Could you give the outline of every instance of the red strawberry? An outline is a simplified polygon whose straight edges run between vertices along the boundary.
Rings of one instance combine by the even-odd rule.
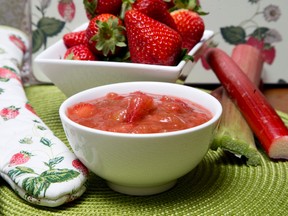
[[[167,6],[163,0],[136,0],[134,4],[133,3],[132,8],[137,10],[150,17],[163,23],[176,30],[177,28],[173,18],[171,16],[168,10],[168,8]]]
[[[130,123],[134,122],[142,118],[152,110],[155,108],[154,102],[152,97],[148,95],[144,94],[140,92],[136,92],[136,94],[132,96],[133,97],[129,100],[128,109],[127,107],[126,121]]]
[[[132,62],[137,63],[164,65],[170,66],[175,65],[179,62],[181,54],[182,39],[179,33],[162,23],[153,19],[142,13],[136,10],[130,10],[125,13],[124,21],[126,26],[128,45]]]
[[[81,118],[89,118],[93,116],[96,112],[95,106],[89,103],[82,102],[82,103],[77,104],[74,106],[68,109],[68,114],[69,116],[74,118],[74,117],[78,119]]]
[[[31,157],[32,156],[34,156],[30,153],[25,151],[21,151],[18,153],[14,154],[11,158],[9,162],[9,166],[14,166],[26,163],[27,162],[28,162]]]
[[[11,106],[3,108],[0,112],[0,115],[5,121],[16,118],[19,114],[19,109],[21,109],[16,107],[12,105]]]
[[[27,48],[23,40],[19,37],[15,35],[10,35],[9,38],[12,43],[13,43],[24,53],[26,52]]]
[[[20,82],[21,82],[21,80],[19,76],[13,71],[7,68],[3,67],[4,68],[0,68],[0,81],[4,82],[8,82],[11,79],[15,79]]]
[[[185,9],[180,9],[175,11],[171,12],[171,16],[172,16],[177,26],[178,31],[182,37],[183,41],[183,43],[182,47],[187,49],[190,50],[200,41],[203,35],[205,29],[205,25],[203,19],[195,12]]]
[[[262,55],[263,60],[267,63],[271,65],[272,64],[274,60],[276,55],[276,51],[274,47],[264,43],[264,38],[257,38],[252,36],[250,37],[249,37],[246,43],[260,50]]]
[[[82,44],[87,45],[88,43],[88,41],[86,35],[86,30],[81,30],[83,31],[71,32],[64,34],[63,39],[63,41],[66,47],[69,48],[78,45]]]
[[[58,11],[60,15],[65,21],[70,22],[74,19],[76,10],[75,4],[74,4],[73,0],[60,0],[58,3]]]
[[[163,3],[164,1],[167,6],[169,10],[170,9],[174,7],[175,5],[174,0],[163,0]]]
[[[252,36],[248,38],[246,42],[248,44],[256,48],[257,48],[257,49],[262,51],[263,47],[264,47],[264,43],[263,39],[259,38],[259,39],[255,37]]]
[[[86,45],[81,44],[68,48],[70,49],[67,49],[64,55],[64,59],[69,60],[79,60],[94,61],[98,59],[95,56]]]
[[[25,104],[25,108],[31,112],[36,115],[36,113],[34,109],[29,102],[26,102]]]
[[[88,176],[89,172],[89,171],[85,166],[79,159],[76,159],[72,161],[72,166],[74,167],[81,172],[84,176]]]
[[[262,51],[262,57],[267,64],[271,65],[273,62],[275,58],[276,54],[276,52],[275,47],[271,46],[267,48],[264,48]]]
[[[86,30],[86,34],[90,50],[96,55],[103,57],[112,56],[118,54],[121,50],[121,48],[126,47],[126,42],[125,44],[126,39],[125,34],[126,34],[125,29],[121,20],[117,17],[111,14],[104,14],[98,15],[91,20],[90,21],[88,26]]]
[[[122,0],[83,0],[84,8],[86,12],[86,14],[89,20],[90,20],[96,16],[102,14],[107,13],[112,14],[116,16],[120,14],[122,4]]]

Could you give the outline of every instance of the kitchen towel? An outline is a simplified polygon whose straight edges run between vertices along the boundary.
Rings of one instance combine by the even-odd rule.
[[[88,177],[88,169],[80,162],[69,148],[58,138],[53,133],[37,115],[27,100],[20,75],[20,71],[23,64],[23,59],[28,52],[29,42],[28,38],[24,33],[17,29],[5,26],[0,26],[0,127],[0,175],[11,187],[19,196],[30,203],[44,206],[55,207],[74,200],[82,195],[86,189],[86,184]]]

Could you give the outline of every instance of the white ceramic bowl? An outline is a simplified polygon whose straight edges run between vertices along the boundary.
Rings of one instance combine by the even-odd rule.
[[[83,91],[66,99],[61,106],[59,111],[64,130],[71,146],[78,158],[93,172],[107,181],[109,186],[114,190],[123,193],[133,195],[149,195],[159,193],[169,189],[175,184],[178,178],[185,175],[198,165],[208,151],[212,137],[212,133],[222,113],[222,108],[219,102],[214,97],[207,93],[194,88],[178,84],[158,82],[131,82],[127,83],[119,83],[102,86]],[[135,134],[108,132],[90,128],[80,125],[72,121],[67,117],[66,112],[68,107],[79,102],[87,101],[104,96],[109,92],[124,93],[129,93],[137,90],[149,93],[174,96],[187,99],[197,103],[208,109],[213,115],[212,119],[201,125],[188,129],[173,132],[149,134]]]
[[[86,89],[107,84],[122,82],[137,81],[158,81],[175,83],[180,75],[180,74],[184,73],[186,78],[188,72],[192,71],[193,63],[190,61],[182,61],[176,66],[166,66],[116,62],[90,61],[62,60],[66,49],[62,39],[57,42],[48,48],[37,56],[34,61],[36,70],[39,70],[67,96],[69,96]],[[192,56],[201,48],[203,44],[213,36],[213,32],[209,30],[206,30],[201,41],[188,53]],[[86,28],[87,24],[82,25],[74,31],[77,31]]]

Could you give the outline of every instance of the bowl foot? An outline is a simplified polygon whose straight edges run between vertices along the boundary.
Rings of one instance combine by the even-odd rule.
[[[172,188],[176,184],[176,180],[175,180],[162,185],[155,186],[149,187],[133,187],[115,184],[116,183],[107,182],[107,185],[113,190],[117,192],[129,195],[141,196],[152,195],[160,193],[168,190]]]

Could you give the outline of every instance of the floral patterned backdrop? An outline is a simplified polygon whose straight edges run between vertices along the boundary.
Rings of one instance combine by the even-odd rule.
[[[288,61],[286,60],[287,56],[288,43],[286,39],[288,38],[288,31],[286,22],[288,19],[287,15],[288,7],[288,2],[285,0],[272,1],[272,0],[215,0],[211,1],[201,1],[202,8],[210,14],[204,17],[206,28],[214,31],[215,35],[210,46],[216,46],[226,51],[230,54],[234,46],[241,43],[249,44],[260,49],[265,62],[263,73],[263,79],[264,83],[275,83],[288,84]],[[188,83],[218,83],[218,80],[202,58],[197,64],[187,80]]]
[[[44,50],[49,46],[55,43],[62,38],[64,34],[73,30],[82,24],[89,21],[86,16],[82,0],[42,0],[32,0],[31,3],[32,23],[33,53],[33,58],[35,58],[38,54]],[[39,80],[44,81],[49,81],[38,69],[34,67],[34,71],[35,75]]]
[[[288,5],[287,0],[279,0],[275,1],[271,0],[202,0],[200,2],[204,11],[209,12],[209,15],[203,17],[206,24],[206,29],[213,30],[215,33],[211,46],[217,46],[230,53],[235,45],[241,43],[248,43],[260,49],[265,60],[263,75],[263,79],[264,83],[288,83],[288,61],[286,60],[288,47],[288,33],[286,21],[288,20]],[[16,0],[0,0],[0,24],[8,24],[12,26],[18,27],[22,30],[27,31],[32,29],[33,46],[32,55],[32,60],[41,52],[51,45],[58,41],[64,34],[76,28],[82,24],[88,21],[82,4],[82,0],[30,0],[31,4],[31,11],[23,10],[29,0],[22,1]],[[187,79],[186,83],[218,83],[218,79],[207,66],[204,61],[199,61]],[[34,67],[33,72],[38,80],[46,82],[50,81]],[[28,25],[29,17],[32,22],[31,26]]]

